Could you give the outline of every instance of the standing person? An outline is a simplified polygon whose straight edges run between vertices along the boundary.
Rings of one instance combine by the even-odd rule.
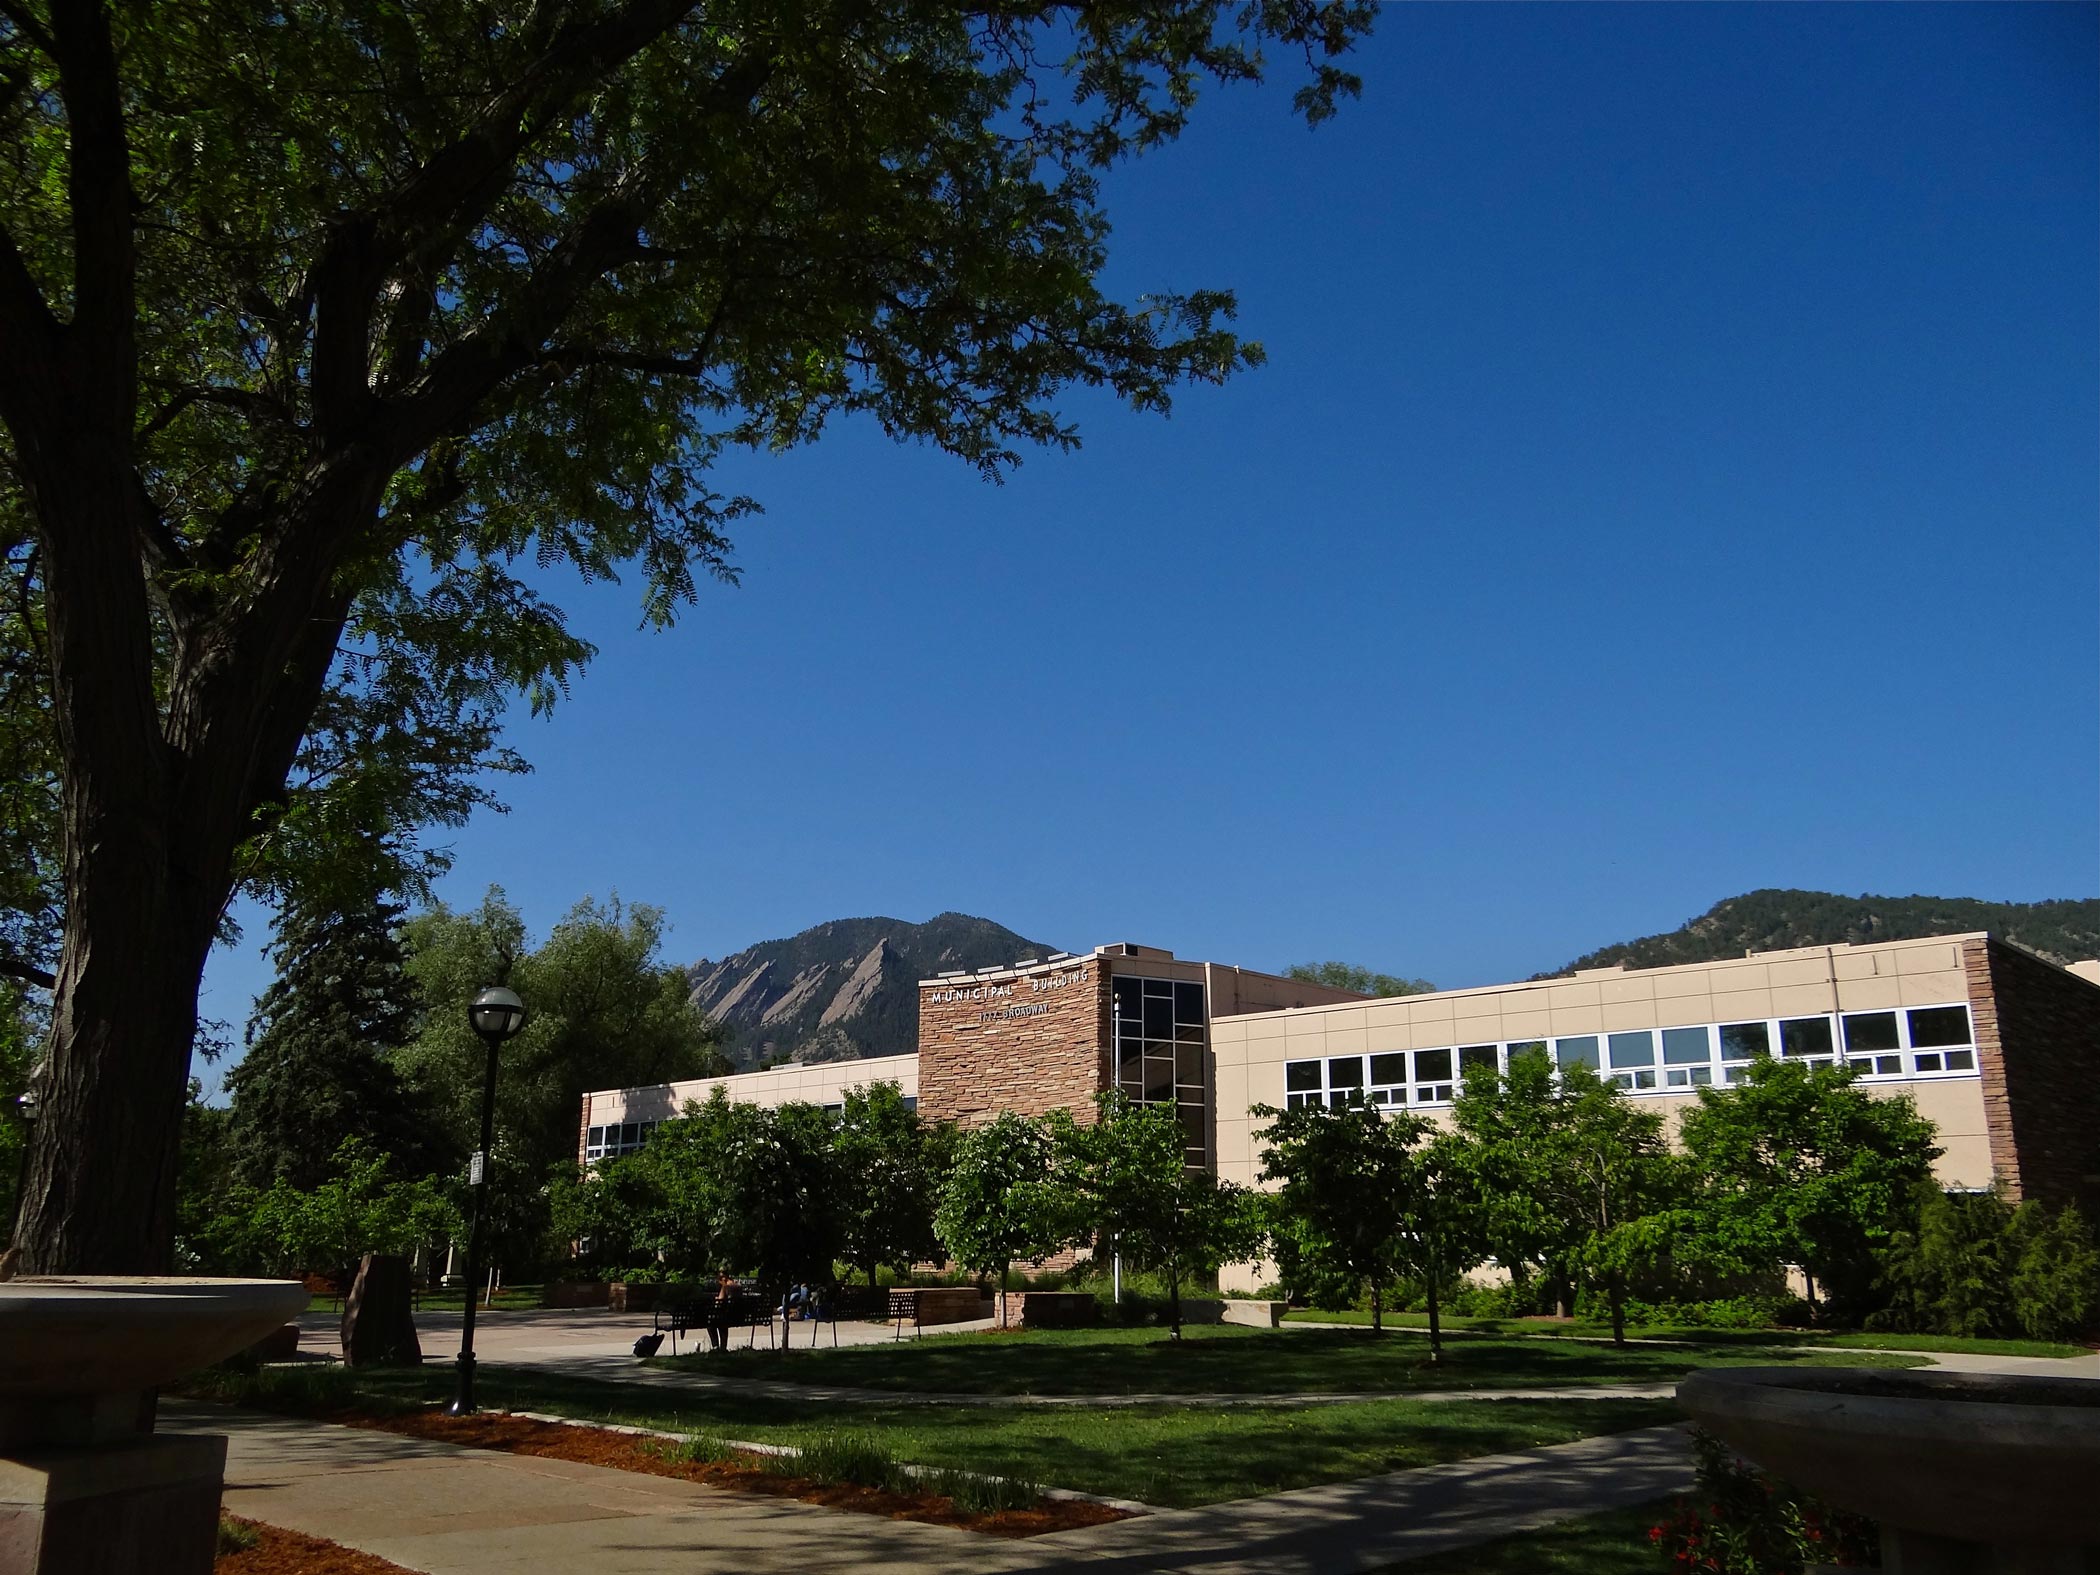
[[[718,1281],[707,1324],[711,1351],[722,1351],[728,1348],[728,1334],[736,1293],[735,1283],[726,1268],[718,1271]]]

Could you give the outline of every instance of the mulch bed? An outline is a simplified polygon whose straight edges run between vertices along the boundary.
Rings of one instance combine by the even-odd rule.
[[[225,1516],[250,1531],[257,1539],[252,1547],[217,1555],[213,1575],[412,1575],[402,1567],[372,1555],[294,1531],[238,1517]]]
[[[472,1447],[557,1459],[684,1480],[718,1488],[786,1498],[837,1509],[948,1526],[1000,1537],[1020,1538],[1102,1524],[1128,1517],[1129,1512],[1082,1500],[1043,1499],[1036,1508],[983,1514],[960,1510],[949,1498],[929,1492],[899,1493],[855,1485],[821,1483],[734,1461],[685,1461],[670,1457],[671,1441],[489,1412],[460,1417],[435,1410],[398,1413],[352,1411],[329,1413],[324,1420]],[[291,1570],[258,1565],[270,1575],[291,1575]],[[362,1567],[346,1567],[341,1575],[365,1575]],[[394,1568],[374,1562],[373,1572]]]

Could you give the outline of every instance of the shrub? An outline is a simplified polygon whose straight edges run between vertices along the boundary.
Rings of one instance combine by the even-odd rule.
[[[1674,1504],[1670,1517],[1651,1528],[1650,1539],[1674,1573],[1708,1575],[1803,1575],[1804,1564],[1878,1566],[1878,1528],[1865,1518],[1822,1505],[1791,1486],[1742,1463],[1712,1436],[1696,1431],[1692,1434],[1698,1461],[1695,1494]]]
[[[1930,1186],[1919,1190],[1913,1228],[1895,1233],[1882,1257],[1877,1288],[1886,1301],[1867,1321],[1869,1328],[1968,1337],[2024,1335],[2045,1339],[2069,1339],[2094,1329],[2100,1300],[2100,1255],[2081,1213],[2071,1204],[2053,1214],[2035,1200],[2013,1208],[1997,1193],[1949,1194]]]
[[[2067,1204],[2051,1219],[2040,1203],[2029,1201],[2016,1211],[2008,1231],[2019,1246],[2011,1283],[2012,1316],[2022,1332],[2037,1339],[2072,1339],[2100,1328],[2100,1248],[2096,1248],[2093,1234],[2076,1205]]]
[[[260,1537],[253,1525],[222,1514],[219,1520],[217,1538],[217,1550],[220,1555],[247,1551],[255,1546]]]
[[[910,1475],[892,1451],[871,1435],[845,1432],[823,1433],[802,1444],[798,1456],[766,1457],[765,1468],[782,1475],[801,1477],[820,1483],[856,1485],[894,1492],[908,1492],[914,1485]]]
[[[979,1515],[1035,1508],[1044,1497],[1040,1485],[1021,1479],[990,1477],[953,1468],[945,1468],[924,1473],[916,1481],[920,1488],[948,1498],[962,1511]]]
[[[1725,1329],[1760,1329],[1780,1324],[1788,1313],[1803,1305],[1797,1298],[1772,1296],[1742,1296],[1690,1302],[1627,1302],[1625,1311],[1628,1322],[1646,1325]]]

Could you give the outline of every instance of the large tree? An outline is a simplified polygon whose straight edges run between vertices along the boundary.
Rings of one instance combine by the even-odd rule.
[[[1301,1261],[1311,1269],[1369,1291],[1373,1331],[1382,1333],[1385,1292],[1412,1264],[1425,1198],[1421,1195],[1425,1179],[1416,1151],[1431,1131],[1427,1119],[1402,1109],[1373,1105],[1358,1094],[1339,1106],[1307,1104],[1281,1110],[1261,1104],[1251,1114],[1270,1122],[1254,1134],[1263,1147],[1261,1178],[1277,1184],[1273,1216],[1276,1230],[1289,1234]]]
[[[1680,1124],[1680,1138],[1698,1184],[1696,1245],[1724,1267],[1754,1272],[1799,1266],[1812,1310],[1828,1300],[1842,1313],[1856,1317],[1871,1304],[1877,1254],[1898,1227],[1910,1223],[1916,1192],[1940,1152],[1934,1127],[1906,1093],[1887,1095],[1860,1085],[1850,1067],[1819,1068],[1783,1057],[1753,1061],[1744,1080],[1724,1089],[1702,1089]]]
[[[278,974],[260,999],[248,1028],[246,1054],[225,1080],[232,1107],[227,1139],[236,1176],[260,1189],[282,1180],[301,1191],[319,1186],[332,1174],[337,1150],[345,1138],[358,1137],[391,1159],[397,1175],[421,1175],[431,1150],[427,1112],[409,1096],[390,1056],[411,1041],[418,1004],[397,931],[406,910],[384,894],[370,894],[362,901],[342,905],[293,900],[274,922],[273,952]]]
[[[550,1166],[577,1162],[580,1096],[588,1090],[644,1086],[723,1073],[731,1068],[718,1049],[719,1031],[690,1000],[684,970],[660,958],[665,915],[651,905],[582,899],[533,948],[521,917],[500,890],[492,888],[478,909],[460,913],[439,906],[412,918],[405,927],[409,971],[424,1001],[419,1031],[396,1059],[411,1092],[432,1112],[439,1145],[461,1161],[477,1144],[486,1051],[469,1026],[466,1005],[487,984],[506,981],[528,1005],[527,1025],[501,1049],[496,1106],[499,1145],[519,1174],[536,1187]]]
[[[703,572],[729,573],[725,527],[748,506],[709,484],[725,447],[782,448],[855,411],[995,475],[1025,445],[1075,441],[1052,396],[1077,381],[1156,410],[1184,380],[1220,380],[1255,357],[1226,327],[1231,297],[1209,290],[1117,304],[1097,287],[1108,254],[1097,172],[1179,133],[1201,84],[1258,78],[1265,42],[1302,56],[1311,72],[1297,103],[1315,119],[1355,84],[1334,62],[1370,22],[1370,0],[1165,0],[1161,4],[884,0],[354,0],[0,1],[0,539],[11,595],[34,628],[33,682],[8,681],[0,733],[44,729],[54,822],[38,837],[60,912],[47,1112],[33,1140],[22,1252],[30,1269],[138,1271],[168,1264],[178,1144],[199,976],[231,891],[325,859],[334,829],[465,812],[494,739],[490,704],[520,686],[545,700],[589,652],[511,567],[570,563],[591,578],[640,564],[646,617],[666,622]]]
[[[1171,1105],[1138,1103],[1117,1089],[1097,1095],[1097,1120],[1083,1125],[1062,1109],[1047,1117],[1062,1182],[1074,1193],[1075,1224],[1094,1241],[1097,1257],[1118,1253],[1138,1268],[1160,1272],[1167,1280],[1171,1339],[1182,1339],[1181,1290],[1191,1279],[1215,1273],[1223,1263],[1255,1256],[1262,1234],[1253,1201],[1245,1190],[1187,1162],[1187,1136]]]

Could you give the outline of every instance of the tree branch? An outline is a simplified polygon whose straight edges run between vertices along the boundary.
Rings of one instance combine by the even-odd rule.
[[[135,270],[132,225],[133,200],[118,67],[105,11],[98,0],[53,0],[52,36],[69,136],[68,196],[73,230],[74,268],[73,328],[80,336],[86,415],[128,438],[135,406]]]
[[[46,990],[55,989],[56,975],[27,962],[13,959],[0,958],[0,977],[8,977],[38,986]]]

